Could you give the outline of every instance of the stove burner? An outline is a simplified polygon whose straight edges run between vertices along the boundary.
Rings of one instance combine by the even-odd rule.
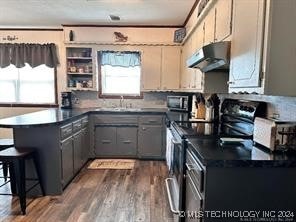
[[[181,121],[177,121],[172,124],[173,127],[181,137],[191,137],[200,136],[198,137],[205,136],[217,136],[218,134],[218,125],[214,123],[200,122]]]

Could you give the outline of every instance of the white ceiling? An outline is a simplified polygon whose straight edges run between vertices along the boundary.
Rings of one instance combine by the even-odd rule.
[[[61,27],[61,24],[76,24],[109,25],[155,25],[176,26],[183,25],[195,1],[196,0],[0,0],[0,27]],[[110,14],[120,16],[122,20],[114,22],[110,20],[109,16]]]

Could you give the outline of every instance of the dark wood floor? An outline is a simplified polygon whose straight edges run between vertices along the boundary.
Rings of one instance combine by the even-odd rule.
[[[172,214],[170,213],[164,183],[167,171],[164,161],[137,161],[134,170],[91,170],[83,169],[66,189],[62,196],[49,196],[37,198],[33,200],[28,199],[27,212],[27,216],[21,216],[18,198],[9,196],[0,196],[0,221],[32,221],[48,222],[52,221],[56,222],[73,221],[90,222],[94,221],[103,222],[161,222],[172,221]],[[2,191],[7,188],[1,188]]]

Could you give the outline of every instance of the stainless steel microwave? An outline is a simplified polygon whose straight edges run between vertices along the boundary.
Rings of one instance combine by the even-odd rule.
[[[189,112],[191,112],[192,104],[192,96],[167,96],[167,108],[171,111]]]

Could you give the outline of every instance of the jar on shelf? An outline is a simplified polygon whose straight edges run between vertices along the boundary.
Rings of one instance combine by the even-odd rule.
[[[73,66],[70,67],[70,72],[75,73],[77,72],[77,67]]]
[[[79,67],[78,70],[79,73],[84,73],[84,68],[83,67]]]
[[[87,86],[88,88],[92,88],[93,87],[93,83],[92,80],[88,80],[87,82]]]
[[[82,88],[82,83],[80,81],[76,81],[76,87],[79,88],[77,89]]]
[[[84,68],[84,72],[86,73],[90,73],[90,68],[87,64]]]

